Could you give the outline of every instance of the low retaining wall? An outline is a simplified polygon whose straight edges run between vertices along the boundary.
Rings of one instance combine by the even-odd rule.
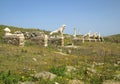
[[[44,46],[45,42],[44,37],[40,37],[39,36],[31,38],[31,41],[36,43],[37,44],[41,46]]]
[[[31,41],[41,46],[45,46],[45,47],[49,45],[50,46],[56,46],[54,47],[59,46],[64,46],[64,39],[62,38],[49,38],[45,39],[45,37],[38,37],[40,36],[31,38]]]
[[[64,46],[64,38],[50,38],[48,44],[54,46]]]
[[[8,35],[10,36],[4,36],[3,39],[4,43],[13,44],[13,45],[24,46],[24,41],[25,43],[24,37],[20,36],[12,35]]]
[[[76,45],[80,45],[85,42],[103,42],[102,37],[101,39],[89,38],[73,38],[73,44]]]
[[[84,39],[82,38],[74,38],[73,40],[73,44],[76,45],[82,45],[80,44],[84,43]]]

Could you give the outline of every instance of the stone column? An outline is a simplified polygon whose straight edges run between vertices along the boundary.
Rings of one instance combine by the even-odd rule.
[[[73,37],[76,38],[76,28],[74,28],[74,33]]]
[[[19,40],[19,46],[24,46],[25,40],[25,38],[23,34],[20,34],[19,38],[18,36]]]
[[[44,44],[45,47],[49,46],[48,45],[48,37],[49,36],[45,35]]]
[[[98,34],[98,40],[100,41],[101,36],[100,35],[100,31]]]
[[[84,36],[82,39],[82,43],[84,43]]]
[[[64,45],[64,37],[61,37],[61,42],[62,40],[61,44],[62,48]]]

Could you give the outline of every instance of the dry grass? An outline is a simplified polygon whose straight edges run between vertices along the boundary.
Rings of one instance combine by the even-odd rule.
[[[115,76],[120,74],[120,43],[106,42],[100,42],[102,43],[96,42],[97,43],[91,42],[86,42],[78,47],[76,48],[64,48],[59,47],[59,48],[50,47],[50,46],[46,48],[35,44],[29,41],[26,41],[26,43],[24,47],[20,47],[8,44],[5,44],[0,41],[0,72],[3,71],[7,72],[9,70],[15,73],[18,73],[25,68],[35,70],[36,72],[47,71],[54,67],[57,70],[56,68],[60,66],[64,66],[63,67],[70,65],[68,66],[73,66],[78,69],[77,70],[76,72],[72,73],[72,75],[63,77],[59,77],[54,81],[64,82],[62,83],[67,82],[65,81],[67,78],[67,81],[72,79],[78,79],[88,83],[89,84],[100,84],[105,80],[117,80],[118,82],[120,81],[119,77]],[[105,64],[101,66],[97,65],[94,67],[97,72],[96,74],[90,73],[90,72],[86,74],[86,68],[90,68],[94,63],[103,63]],[[65,41],[66,43],[72,40],[68,39],[64,39],[67,41]],[[4,33],[2,32],[0,35],[1,35]],[[52,83],[49,84],[53,84],[54,80]],[[45,81],[42,82],[45,83]]]

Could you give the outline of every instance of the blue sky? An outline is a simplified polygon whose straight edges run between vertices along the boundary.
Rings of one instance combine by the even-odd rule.
[[[32,28],[38,28],[51,31],[56,29],[60,27],[62,24],[66,24],[67,26],[64,32],[64,33],[68,33],[73,34],[73,29],[75,26],[77,30],[82,34],[84,34],[90,31],[93,33],[96,32],[100,32],[103,36],[115,34],[120,34],[120,0],[0,0],[0,24],[7,25],[15,26],[19,27]]]

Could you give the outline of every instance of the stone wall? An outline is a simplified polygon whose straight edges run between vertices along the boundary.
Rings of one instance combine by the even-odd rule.
[[[84,44],[84,42],[83,38],[74,38],[73,40],[73,44],[76,45],[81,45],[83,42]]]
[[[94,38],[82,37],[81,38],[75,37],[77,38],[73,38],[73,40],[72,40],[74,45],[80,45],[85,42],[103,42],[105,40],[102,38],[98,39],[100,38]]]
[[[48,44],[52,46],[57,46],[55,47],[60,46],[64,46],[64,38],[50,38],[48,42]]]
[[[7,35],[9,36],[4,36],[3,38],[3,42],[6,43],[20,46],[24,46],[24,37],[15,35]]]
[[[36,36],[38,37],[35,37],[31,38],[31,41],[41,46],[44,46],[45,42],[44,37]]]
[[[64,41],[63,38],[53,38],[45,39],[45,37],[42,37],[39,36],[31,38],[31,41],[41,46],[45,46],[46,47],[45,45],[53,46],[57,47],[58,46],[63,46],[64,45]],[[47,41],[47,42],[46,43],[46,41]]]

